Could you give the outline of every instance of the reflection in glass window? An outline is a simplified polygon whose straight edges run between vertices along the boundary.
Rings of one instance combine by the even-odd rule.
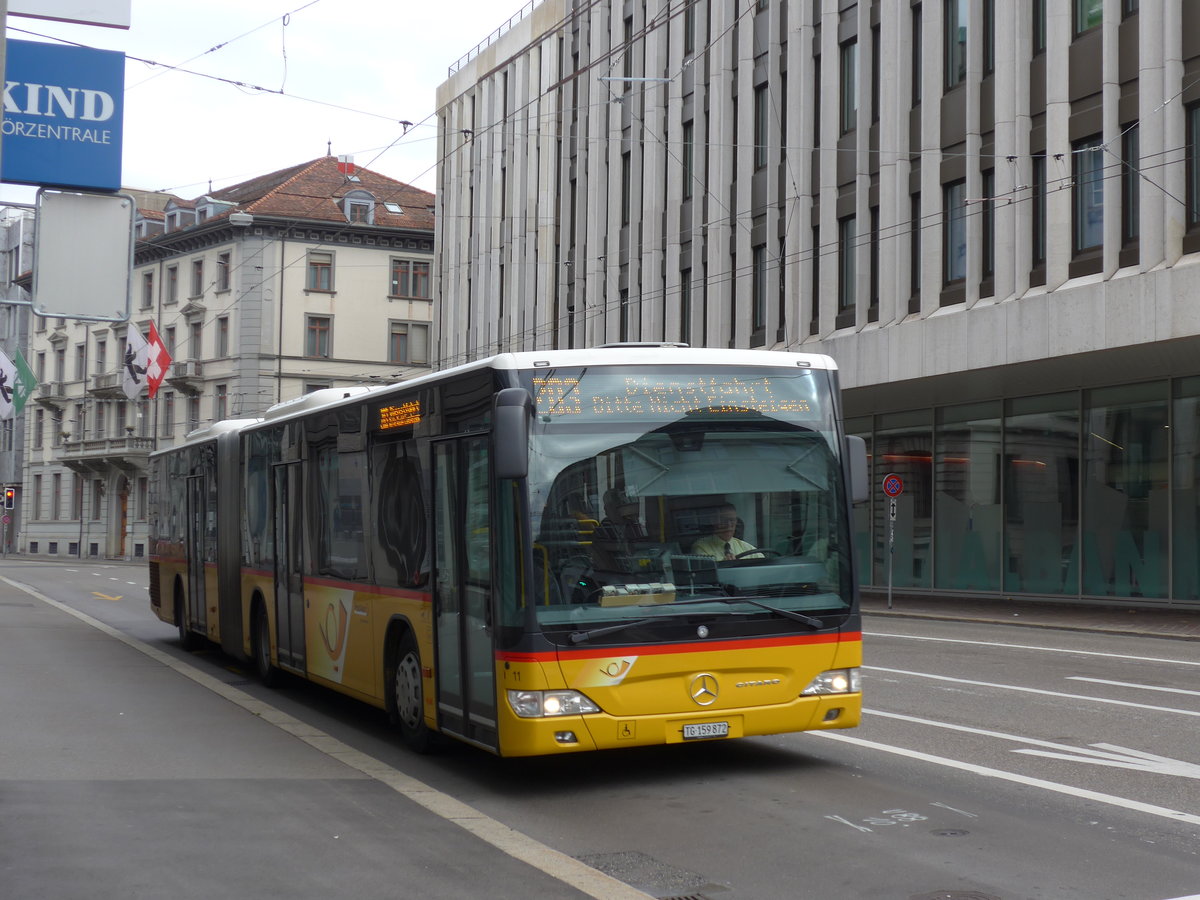
[[[1076,143],[1073,150],[1074,250],[1078,252],[1103,245],[1103,176],[1104,154],[1099,136]]]
[[[1171,525],[1174,543],[1172,595],[1174,599],[1194,602],[1200,598],[1200,555],[1195,551],[1200,544],[1200,376],[1176,380],[1174,388],[1171,435],[1173,444],[1171,451],[1172,466]]]
[[[1068,393],[1010,400],[1005,422],[1005,455],[1004,459],[1006,590],[1045,594],[1075,594],[1078,590],[1077,542],[1079,481],[1079,414],[1077,394]]]
[[[894,473],[902,479],[905,491],[898,497],[892,558],[892,584],[897,587],[929,587],[931,571],[932,503],[932,438],[931,410],[879,416],[873,449],[871,485],[880,485],[887,474]],[[888,576],[889,516],[886,509],[875,521],[876,584],[886,584]]]
[[[841,45],[841,80],[840,103],[840,132],[844,134],[855,129],[857,120],[858,98],[857,63],[857,43],[855,39]]]
[[[950,89],[963,82],[966,77],[968,6],[967,0],[945,0],[944,23],[945,69],[945,88]]]
[[[966,278],[966,258],[967,246],[965,192],[965,180],[960,180],[944,186],[944,282],[949,283]]]
[[[1169,435],[1165,384],[1159,382],[1091,391],[1087,399],[1083,432],[1084,482],[1082,530],[1082,590],[1085,595],[1166,597],[1168,478],[1168,443]]]
[[[1103,19],[1103,0],[1075,0],[1075,31],[1076,35],[1100,25]]]
[[[935,586],[943,589],[1001,590],[1002,533],[1001,480],[1002,441],[1001,437],[1002,411],[999,401],[940,409],[935,441]]]
[[[839,221],[838,294],[838,312],[853,310],[856,300],[856,256],[855,252],[856,234],[856,219],[852,216]]]
[[[1139,125],[1135,123],[1124,129],[1122,136],[1122,239],[1125,244],[1138,240],[1140,232],[1139,204],[1140,200],[1140,156]]]
[[[1187,223],[1189,227],[1200,224],[1200,104],[1193,104],[1185,109],[1186,133],[1186,176],[1187,198]]]

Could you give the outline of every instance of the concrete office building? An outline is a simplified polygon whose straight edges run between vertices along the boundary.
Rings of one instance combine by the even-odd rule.
[[[542,0],[455,64],[439,93],[440,137],[437,349],[444,364],[503,350],[581,346],[631,339],[829,353],[841,367],[848,427],[870,441],[877,485],[886,471],[901,474],[906,488],[897,505],[893,581],[902,590],[1200,606],[1200,4],[1185,0],[618,0]],[[858,517],[861,577],[867,585],[886,585],[888,507],[879,491]]]

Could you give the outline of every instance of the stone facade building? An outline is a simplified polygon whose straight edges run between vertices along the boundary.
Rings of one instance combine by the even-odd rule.
[[[51,556],[136,558],[145,555],[149,452],[176,442],[196,427],[223,419],[256,417],[273,404],[316,389],[398,380],[430,369],[429,332],[432,315],[433,196],[428,193],[328,155],[193,199],[138,193],[130,323],[144,335],[153,321],[175,362],[153,401],[143,392],[130,401],[121,386],[128,325],[32,316],[27,355],[40,384],[26,412],[18,552]]]

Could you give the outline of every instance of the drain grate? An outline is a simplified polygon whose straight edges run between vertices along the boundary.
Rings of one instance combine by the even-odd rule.
[[[710,890],[725,891],[722,886],[712,884],[696,873],[672,866],[639,851],[620,851],[616,852],[581,856],[576,858],[587,865],[651,895],[659,900],[709,900],[707,895]]]

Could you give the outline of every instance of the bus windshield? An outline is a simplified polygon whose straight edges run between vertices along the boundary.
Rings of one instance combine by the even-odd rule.
[[[834,626],[851,608],[851,575],[840,448],[830,373],[820,369],[664,366],[656,369],[596,367],[526,373],[536,408],[530,446],[529,496],[532,517],[536,616],[541,631],[556,642],[674,639],[682,622],[694,630],[700,620],[728,635],[796,632]]]

